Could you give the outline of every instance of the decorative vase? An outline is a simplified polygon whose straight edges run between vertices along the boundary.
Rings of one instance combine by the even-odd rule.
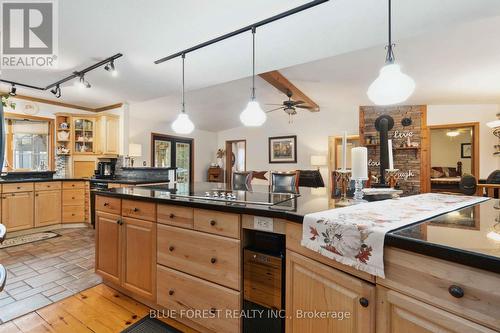
[[[223,158],[217,158],[217,165],[221,168],[223,168],[224,162],[223,163]]]

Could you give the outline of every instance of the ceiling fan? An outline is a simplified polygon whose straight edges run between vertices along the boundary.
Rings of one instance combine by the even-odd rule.
[[[292,93],[289,89],[286,94],[288,98],[288,100],[282,102],[282,104],[265,104],[268,105],[279,105],[281,106],[265,112],[267,113],[274,112],[272,111],[282,110],[287,114],[289,115],[289,123],[292,123],[293,121],[292,117],[297,114],[297,112],[296,108],[307,109],[311,110],[315,108],[307,105],[301,105],[307,102],[300,100],[295,101],[291,100],[292,96]]]

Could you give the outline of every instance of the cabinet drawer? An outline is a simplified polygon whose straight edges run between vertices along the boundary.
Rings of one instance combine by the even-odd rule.
[[[57,181],[59,182],[36,182],[34,185],[35,190],[37,191],[52,190],[57,190],[61,189],[61,182]]]
[[[83,189],[73,189],[71,190],[63,190],[62,193],[62,202],[63,206],[72,205],[70,206],[81,205],[83,206],[85,203],[85,190]]]
[[[66,181],[62,183],[62,188],[65,189],[76,189],[85,188],[85,182],[83,181]]]
[[[199,209],[194,209],[194,229],[206,232],[220,235],[240,239],[240,215],[236,214],[226,213],[216,211]]]
[[[114,214],[120,215],[121,211],[121,199],[117,198],[110,197],[97,195],[95,199],[95,210],[109,213]]]
[[[386,279],[378,278],[376,283],[422,300],[473,321],[495,329],[500,330],[500,281],[500,275],[430,257],[392,248],[386,248],[384,255]]]
[[[85,220],[85,207],[83,206],[63,206],[62,213],[62,217],[63,223],[69,223],[84,222]]]
[[[240,241],[224,237],[158,224],[158,262],[161,264],[237,290],[240,290],[240,269],[241,265],[240,246]]]
[[[165,205],[159,204],[157,207],[157,221],[160,223],[191,229],[193,228],[193,208],[171,205]]]
[[[2,189],[3,193],[7,193],[26,192],[33,191],[34,189],[34,183],[32,182],[29,182],[25,183],[14,183],[6,184],[2,185]]]
[[[147,202],[132,200],[122,200],[122,216],[132,217],[144,220],[152,221],[156,221],[156,203]]]
[[[157,268],[157,277],[158,285],[157,296],[158,304],[170,310],[175,310],[179,315],[181,311],[192,310],[207,314],[204,316],[194,316],[191,320],[200,325],[214,332],[224,333],[225,332],[229,333],[240,332],[240,320],[237,318],[227,318],[226,310],[232,312],[241,310],[240,293],[235,291],[171,269],[158,265]],[[178,318],[181,321],[186,321],[186,318]]]

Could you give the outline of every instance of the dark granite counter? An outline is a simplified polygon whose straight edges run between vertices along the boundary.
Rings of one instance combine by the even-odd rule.
[[[107,179],[103,179],[91,178],[90,180],[91,182],[108,183],[124,184],[129,185],[138,185],[149,184],[164,183],[168,182],[168,179],[146,179],[136,178],[138,179],[130,178],[123,178]]]
[[[391,246],[494,272],[500,274],[500,239],[496,240],[487,235],[500,218],[500,208],[497,200],[489,200],[482,203],[410,225],[388,233],[385,239],[385,245]],[[297,223],[302,223],[304,215],[311,213],[336,208],[336,201],[330,198],[326,188],[299,188],[297,195],[290,199],[274,205],[245,204],[232,202],[222,202],[200,199],[195,199],[177,196],[165,186],[146,186],[139,187],[110,189],[96,192],[102,195],[157,202],[243,214],[255,215],[285,219]],[[217,189],[224,189],[224,184],[208,183],[195,183],[190,187],[178,188],[176,193],[182,195],[200,193]],[[253,186],[252,192],[265,193],[271,198],[283,194],[270,192],[269,186]]]
[[[16,183],[37,182],[43,182],[62,181],[81,181],[90,180],[87,178],[75,178],[67,177],[61,178],[55,177],[53,178],[33,178],[13,179],[0,179],[0,184]]]

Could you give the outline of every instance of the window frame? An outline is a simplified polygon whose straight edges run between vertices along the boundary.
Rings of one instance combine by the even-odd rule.
[[[6,130],[10,125],[10,127],[6,134],[5,159],[7,163],[7,171],[11,172],[11,171],[15,172],[16,171],[13,167],[14,161],[14,153],[13,144],[14,144],[12,128],[12,120],[44,121],[48,123],[48,171],[54,171],[55,159],[55,150],[54,123],[55,123],[54,119],[50,118],[36,116],[11,113],[6,113],[4,114]]]

